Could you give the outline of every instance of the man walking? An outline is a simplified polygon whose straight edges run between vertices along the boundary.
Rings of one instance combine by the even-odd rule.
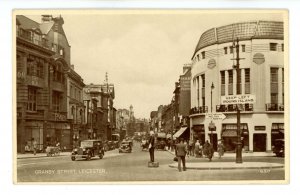
[[[178,159],[178,169],[180,173],[181,171],[181,162],[182,160],[183,167],[183,171],[186,171],[185,160],[185,156],[187,152],[187,147],[184,143],[184,142],[183,138],[180,138],[180,143],[176,144],[176,155]]]
[[[150,161],[153,162],[154,162],[154,153],[155,145],[154,147],[155,140],[154,133],[155,132],[151,131],[150,132],[149,147],[148,145],[150,156]]]

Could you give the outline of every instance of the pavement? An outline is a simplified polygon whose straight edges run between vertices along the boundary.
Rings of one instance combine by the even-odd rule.
[[[21,159],[34,158],[41,158],[46,157],[50,158],[51,157],[66,156],[71,155],[71,152],[60,152],[60,154],[59,155],[47,156],[47,153],[36,153],[36,155],[35,155],[32,153],[28,153],[20,154],[22,153],[17,153],[17,159]]]
[[[284,168],[284,164],[279,163],[263,162],[245,162],[239,163],[222,161],[222,159],[235,158],[237,154],[233,153],[225,153],[223,157],[216,162],[214,162],[214,158],[211,162],[207,161],[203,162],[203,160],[200,162],[194,161],[198,158],[194,158],[193,162],[187,162],[186,165],[186,169],[201,170],[222,170],[243,169],[251,169],[268,170],[278,168]],[[241,155],[244,157],[270,157],[274,156],[274,154],[269,152],[263,152],[245,153],[245,152]],[[169,164],[169,167],[174,168],[178,168],[178,164],[179,163],[175,162],[171,164]],[[169,152],[175,156],[175,152],[167,150]],[[214,156],[215,156],[219,155],[215,151]],[[202,159],[204,158],[200,158],[198,159]]]

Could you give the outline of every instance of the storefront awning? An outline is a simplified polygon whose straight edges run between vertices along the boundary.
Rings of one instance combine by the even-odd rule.
[[[225,130],[224,132],[223,130],[222,137],[237,137],[237,131],[235,130]]]
[[[176,132],[173,136],[174,138],[178,138],[179,137],[186,131],[188,127],[182,127],[181,129]]]

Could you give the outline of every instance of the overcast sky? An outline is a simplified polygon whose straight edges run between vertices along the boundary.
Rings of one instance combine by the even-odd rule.
[[[151,110],[157,110],[159,105],[165,105],[170,103],[173,95],[175,84],[182,72],[182,67],[184,63],[189,63],[199,39],[202,33],[211,28],[238,22],[253,20],[272,20],[283,21],[282,14],[260,13],[241,13],[184,12],[172,12],[151,14],[143,12],[122,12],[114,11],[109,13],[97,12],[99,13],[83,12],[73,13],[61,11],[61,14],[65,21],[64,28],[67,38],[71,47],[71,63],[75,65],[75,71],[81,75],[86,85],[91,83],[98,84],[103,83],[105,79],[105,72],[108,72],[108,80],[115,85],[115,92],[116,96],[114,105],[116,109],[123,108],[129,109],[129,105],[133,105],[135,116],[139,118],[149,118]],[[34,16],[27,16],[39,22],[41,13]]]

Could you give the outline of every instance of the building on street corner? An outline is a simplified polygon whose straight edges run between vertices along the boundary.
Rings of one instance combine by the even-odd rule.
[[[284,137],[284,53],[284,39],[283,22],[271,21],[252,21],[250,22],[236,23],[210,29],[206,31],[202,34],[192,57],[191,78],[191,97],[190,126],[193,139],[206,140],[210,140],[216,146],[218,140],[223,140],[227,151],[234,151],[237,138],[237,109],[240,109],[240,113],[242,144],[244,151],[258,152],[271,151],[275,139]],[[239,43],[240,71],[242,75],[237,79],[237,72],[235,68],[236,62],[236,47],[233,43],[238,37]],[[222,120],[207,117],[208,113],[224,114],[226,118]],[[241,89],[239,95],[237,92],[237,80],[241,81],[239,84]],[[241,99],[245,102],[237,106],[236,99]]]

